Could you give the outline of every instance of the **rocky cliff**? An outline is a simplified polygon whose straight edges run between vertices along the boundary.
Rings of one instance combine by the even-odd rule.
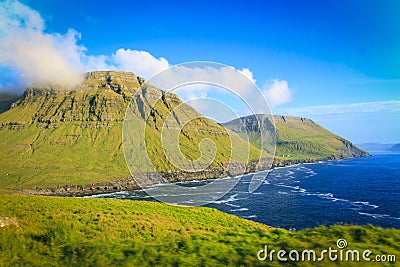
[[[132,73],[112,71],[98,71],[88,73],[77,88],[67,88],[57,85],[33,85],[26,90],[22,98],[13,103],[8,110],[0,114],[0,189],[28,190],[32,193],[67,195],[81,195],[137,188],[137,183],[126,166],[127,161],[135,176],[148,184],[160,181],[156,174],[161,172],[163,180],[174,181],[215,178],[225,175],[261,170],[271,167],[276,141],[276,156],[272,166],[279,166],[322,159],[332,159],[368,155],[350,142],[330,132],[308,119],[279,116],[258,115],[237,119],[222,126],[204,117],[191,107],[182,103],[177,95],[166,92],[147,84],[145,80]],[[145,137],[138,129],[138,125],[131,125],[128,131],[128,140],[132,144],[124,152],[137,157],[125,158],[123,149],[122,130],[128,109],[129,120],[136,120],[145,130]],[[149,164],[145,157],[137,156],[138,151],[144,146],[154,168],[148,168]],[[165,145],[176,144],[180,149],[166,157]],[[161,134],[164,127],[170,132],[176,132],[179,138]],[[197,172],[189,171],[194,167],[208,166],[203,171]],[[204,139],[212,140],[212,143],[201,144]]]
[[[223,124],[226,128],[230,129],[244,137],[247,134],[251,143],[260,148],[271,150],[267,142],[271,139],[271,135],[276,137],[276,148],[275,152],[276,158],[276,166],[284,165],[283,161],[300,160],[335,159],[353,157],[367,156],[368,153],[354,145],[349,141],[327,130],[310,119],[285,116],[280,116],[257,115],[240,118]],[[263,140],[259,137],[262,132],[265,132]]]
[[[179,155],[171,155],[179,157],[181,152],[190,161],[197,160],[202,154],[199,149],[200,143],[203,139],[213,140],[217,151],[204,175],[199,177],[213,178],[218,177],[231,156],[230,138],[226,129],[202,116],[189,106],[182,103],[178,96],[163,91],[145,83],[145,80],[132,73],[109,71],[90,72],[76,89],[67,88],[57,85],[34,85],[28,88],[21,99],[12,104],[11,108],[0,115],[0,144],[2,148],[0,152],[0,188],[11,189],[56,188],[93,185],[105,184],[131,176],[124,158],[122,143],[122,127],[128,106],[131,102],[130,115],[146,124],[146,133],[145,142],[146,150],[154,166],[154,171],[165,173],[164,178],[168,180],[184,179],[185,173],[180,172],[164,155],[161,142],[161,131],[164,126],[172,130],[179,130]],[[233,159],[234,162],[244,162],[258,158],[262,151],[247,143],[236,134],[231,133],[239,150],[238,157]],[[145,162],[139,156],[132,170],[136,173],[149,173]],[[136,153],[135,146],[143,145],[137,142],[136,130],[132,129],[132,153]],[[208,159],[212,156],[212,146],[205,146]],[[176,142],[167,138],[164,142],[169,143]],[[188,177],[193,177],[191,173],[186,173]],[[154,99],[160,99],[155,104]]]
[[[17,94],[6,92],[4,92],[0,91],[0,113],[2,113],[10,109],[11,105],[16,101],[21,98],[21,96]]]

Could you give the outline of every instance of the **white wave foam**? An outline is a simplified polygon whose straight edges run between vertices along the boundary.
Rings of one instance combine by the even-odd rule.
[[[321,193],[317,195],[324,198],[333,198],[333,194],[331,193]]]
[[[374,209],[378,208],[380,206],[372,204],[366,201],[362,202],[364,201],[356,201],[354,202],[352,203],[356,205],[361,205],[359,204],[366,206],[372,207]]]
[[[246,211],[250,210],[247,208],[238,208],[240,209],[234,209],[230,211],[232,212]]]
[[[108,197],[112,197],[116,194],[114,193],[106,193],[102,194],[98,194],[94,195],[84,196],[81,198],[97,198]]]
[[[231,195],[228,199],[218,200],[219,201],[214,201],[215,204],[224,204],[237,201],[238,199],[235,198],[239,195],[237,194],[233,194],[235,195]]]
[[[330,200],[333,202],[350,202],[353,207],[349,208],[352,209],[362,213],[364,213],[360,211],[365,207],[371,208],[372,209],[376,209],[380,207],[377,205],[372,204],[366,201],[355,201],[353,202],[347,199],[339,198],[335,197],[332,193],[322,193],[316,192],[318,193],[308,192],[301,189],[296,192],[299,192],[305,194],[303,195],[312,196],[316,196],[320,198]],[[370,213],[365,213],[361,215],[366,215]],[[378,215],[374,214],[374,216],[379,216],[379,213]],[[297,191],[292,191],[295,192]]]
[[[288,188],[296,190],[300,190],[301,188],[298,186],[285,185],[285,184],[280,183],[275,186],[277,186],[281,187]]]
[[[344,202],[348,202],[350,201],[346,199],[342,199],[333,197],[331,200],[334,202],[340,201]]]
[[[374,219],[379,219],[391,217],[390,215],[384,214],[374,214],[362,212],[358,212],[358,214],[371,217],[376,218]]]
[[[390,214],[385,214],[373,213],[363,212],[359,211],[358,214],[374,218],[375,219],[387,219],[396,220],[400,221],[400,218],[399,217],[395,217],[388,215]]]
[[[235,204],[229,203],[224,203],[225,205],[236,208],[240,208],[241,206]]]
[[[257,216],[255,215],[251,215],[249,216],[242,216],[242,218],[246,218],[249,219],[253,218],[257,218]]]
[[[335,197],[334,196],[333,194],[328,192],[329,193],[323,193],[315,192],[317,193],[311,192],[300,190],[301,193],[304,193],[304,195],[311,196],[316,196],[322,199],[332,200],[330,201],[335,202],[341,201],[344,202],[349,202],[349,200],[345,199],[343,199]]]

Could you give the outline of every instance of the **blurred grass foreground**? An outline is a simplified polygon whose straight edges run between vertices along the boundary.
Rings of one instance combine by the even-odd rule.
[[[349,244],[346,249],[371,250],[374,254],[397,255],[400,250],[400,230],[384,229],[373,226],[345,226],[319,227],[295,232],[271,227],[221,212],[215,209],[202,207],[183,207],[151,202],[107,199],[44,197],[0,195],[0,266],[279,266],[284,263],[293,266],[310,266],[316,264],[320,266],[365,266],[363,262],[342,261],[330,262],[327,256],[323,262],[296,261],[280,262],[276,259],[272,261],[260,261],[256,254],[267,245],[271,249],[299,250],[312,249],[319,252],[330,247],[337,249],[336,242],[339,238],[345,238]],[[399,263],[367,262],[377,266],[395,266]]]

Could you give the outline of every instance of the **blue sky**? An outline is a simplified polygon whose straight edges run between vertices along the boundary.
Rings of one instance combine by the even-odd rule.
[[[128,55],[132,51],[145,51],[158,62],[163,59],[170,65],[197,60],[208,60],[233,66],[239,70],[248,69],[259,87],[264,88],[285,81],[290,94],[285,96],[288,100],[273,107],[276,113],[310,117],[334,132],[343,135],[355,142],[400,142],[400,103],[400,1],[216,1],[77,1],[21,0],[22,4],[37,12],[43,20],[43,35],[49,34],[66,44],[69,40],[79,48],[85,48],[84,54],[93,56],[85,66],[102,66],[92,63],[103,55],[103,65],[111,60],[109,55],[116,55],[119,49],[123,49],[121,56]],[[16,87],[18,83],[12,80],[21,77],[23,70],[0,61],[2,87]],[[8,34],[0,26],[0,38]],[[364,108],[371,105],[376,108],[370,110]]]

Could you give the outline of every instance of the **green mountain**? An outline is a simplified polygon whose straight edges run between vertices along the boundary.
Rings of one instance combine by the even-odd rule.
[[[223,124],[223,126],[237,133],[245,139],[247,134],[249,142],[259,148],[262,148],[268,151],[273,150],[265,141],[269,142],[270,136],[274,135],[276,130],[276,148],[275,155],[277,160],[289,160],[324,159],[333,159],[364,156],[369,154],[357,147],[349,141],[331,132],[309,119],[286,116],[253,115],[246,117],[240,118]],[[264,136],[260,135],[264,132]]]
[[[21,96],[17,94],[14,94],[7,92],[0,91],[0,113],[9,110],[13,102],[17,101]]]
[[[132,73],[111,71],[89,72],[77,88],[67,88],[57,85],[35,85],[27,88],[22,98],[10,105],[8,110],[0,114],[0,189],[12,190],[63,187],[63,191],[76,190],[89,190],[106,191],[125,190],[137,186],[129,171],[135,173],[135,177],[144,177],[146,184],[165,180],[174,181],[189,179],[215,178],[227,174],[255,171],[270,166],[275,149],[271,143],[276,139],[276,151],[275,166],[313,159],[340,158],[368,155],[350,142],[330,132],[308,119],[278,116],[257,115],[243,118],[221,125],[204,117],[190,106],[183,104],[177,95],[163,91],[148,84],[141,78]],[[155,177],[152,173],[161,173],[161,178]],[[198,172],[193,172],[201,168],[205,170]],[[127,156],[125,162],[124,149]]]
[[[383,152],[387,151],[396,144],[391,144],[373,143],[360,143],[362,144],[357,144],[357,146],[366,151],[371,152]]]
[[[161,144],[161,131],[164,123],[183,128],[178,134],[180,147],[182,154],[193,161],[200,159],[199,164],[209,163],[209,173],[205,173],[203,177],[218,177],[228,161],[245,163],[260,158],[261,151],[216,123],[203,117],[188,105],[183,104],[177,96],[147,85],[143,79],[131,73],[108,71],[90,72],[78,87],[73,89],[55,85],[37,85],[28,88],[21,99],[14,103],[12,108],[0,114],[0,189],[29,189],[70,185],[85,185],[97,183],[103,183],[130,176],[124,157],[122,142],[122,128],[128,104],[133,100],[129,110],[129,118],[141,122],[140,128],[144,126],[144,118],[147,119],[145,143],[151,161],[157,171],[167,173],[170,180],[178,179],[172,174],[178,169],[171,165],[164,154]],[[137,129],[130,129],[132,144],[128,153],[135,153],[143,144],[136,142]],[[146,161],[139,158],[133,168],[133,172],[147,172]],[[165,143],[177,143],[175,137],[163,136]],[[235,156],[231,159],[231,146],[229,133],[235,145]],[[214,141],[215,147],[208,142],[199,146],[204,137]],[[184,164],[180,152],[176,157],[179,164]],[[150,106],[154,106],[147,118],[145,112],[150,110]],[[215,151],[215,160],[209,160]],[[159,96],[161,101],[154,102]],[[175,116],[168,116],[171,113]]]
[[[358,146],[367,151],[372,152],[370,153],[379,152],[400,152],[400,144],[393,144],[384,143],[386,144],[380,143],[360,143],[362,144],[358,144]]]

